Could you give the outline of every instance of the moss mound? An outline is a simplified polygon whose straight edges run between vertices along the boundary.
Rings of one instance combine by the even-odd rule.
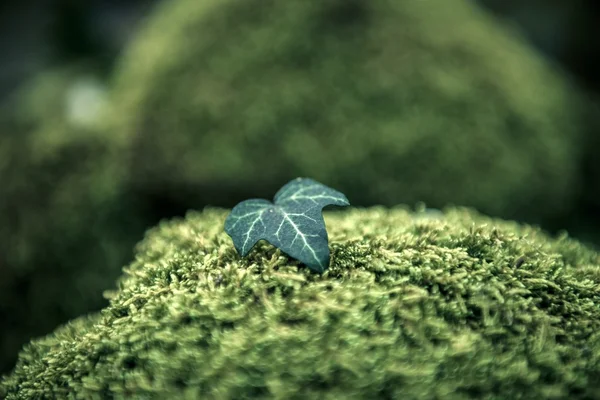
[[[385,398],[591,399],[600,396],[600,308],[600,255],[565,237],[551,239],[537,229],[483,217],[464,210],[449,210],[442,214],[411,213],[403,209],[376,208],[325,214],[332,247],[332,264],[326,274],[316,275],[267,244],[261,244],[245,259],[240,259],[222,228],[226,212],[214,209],[188,215],[186,219],[162,223],[138,246],[136,260],[126,268],[118,290],[111,294],[110,305],[100,313],[64,326],[51,335],[26,346],[14,372],[1,382],[0,395],[8,400],[24,398],[126,398],[134,394],[140,398]]]
[[[547,216],[555,217],[571,205],[572,195],[579,189],[575,168],[579,155],[575,145],[579,137],[578,94],[567,83],[515,35],[469,2],[357,0],[296,1],[211,1],[179,0],[162,4],[122,60],[115,81],[116,131],[135,139],[132,148],[133,187],[157,201],[185,209],[208,203],[228,208],[246,197],[268,196],[285,182],[297,176],[309,176],[342,190],[358,205],[414,203],[420,201],[437,208],[450,203],[473,206],[486,213],[535,220]]]
[[[125,194],[119,166],[114,160],[114,139],[94,128],[94,115],[99,105],[91,98],[100,91],[82,70],[76,68],[48,72],[39,76],[7,102],[3,111],[0,138],[0,311],[0,372],[13,367],[19,348],[32,337],[46,334],[60,324],[83,313],[99,309],[106,304],[101,292],[112,286],[123,265],[132,259],[131,249],[144,228],[128,213],[134,207]]]

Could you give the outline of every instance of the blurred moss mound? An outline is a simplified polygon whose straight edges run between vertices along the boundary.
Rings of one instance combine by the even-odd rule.
[[[132,257],[131,248],[144,230],[129,211],[134,208],[122,185],[123,178],[116,159],[115,139],[93,128],[101,110],[101,90],[98,83],[77,67],[41,74],[7,102],[3,108],[0,138],[0,277],[0,372],[13,366],[19,348],[34,335],[45,334],[62,322],[103,305],[102,291],[112,286],[122,267]]]
[[[579,97],[569,84],[517,37],[469,2],[356,0],[294,1],[210,1],[180,0],[162,4],[122,60],[115,87],[116,130],[132,138],[132,187],[162,205],[174,204],[183,209],[207,203],[228,207],[247,197],[270,196],[281,184],[296,176],[310,176],[342,191],[358,205],[426,202],[435,208],[450,203],[473,206],[487,213],[536,221],[560,215],[571,206],[578,184]]]
[[[222,227],[226,212],[218,209],[189,214],[186,219],[167,222],[152,230],[138,248],[135,261],[129,265],[107,308],[94,316],[80,319],[25,347],[14,372],[0,383],[0,395],[7,400],[25,398],[155,398],[305,398],[341,399],[408,398],[588,399],[600,397],[600,308],[600,255],[568,238],[552,239],[531,227],[490,219],[466,210],[450,209],[440,215],[396,209],[372,208],[325,214],[333,260],[326,274],[317,275],[262,241],[247,258],[240,259]]]

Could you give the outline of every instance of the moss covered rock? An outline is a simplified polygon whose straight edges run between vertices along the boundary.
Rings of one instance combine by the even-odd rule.
[[[437,208],[448,203],[473,206],[487,213],[536,220],[549,216],[556,217],[570,207],[579,182],[576,172],[579,152],[576,148],[580,128],[578,92],[517,36],[468,1],[385,1],[335,0],[317,1],[211,1],[179,0],[162,3],[124,56],[115,79],[114,101],[117,121],[113,130],[135,139],[131,149],[133,186],[162,205],[174,204],[186,210],[206,203],[225,207],[252,196],[268,196],[283,183],[297,176],[308,176],[344,191],[355,204],[365,205],[425,202]]]
[[[535,228],[487,218],[465,210],[449,210],[442,214],[412,213],[402,209],[370,208],[325,214],[333,259],[329,270],[319,276],[264,242],[242,260],[222,228],[226,212],[217,210],[190,213],[186,219],[162,223],[137,247],[137,259],[128,266],[106,310],[59,328],[54,334],[29,344],[22,353],[15,371],[0,383],[0,396],[8,400],[31,398],[172,398],[393,398],[588,399],[600,397],[600,308],[600,255],[566,237],[550,238]]]
[[[48,333],[59,324],[91,310],[97,310],[106,304],[101,292],[111,286],[119,275],[121,267],[132,258],[131,249],[144,230],[130,212],[134,208],[125,192],[120,165],[115,161],[115,139],[95,127],[102,109],[101,88],[84,70],[66,68],[41,74],[4,104],[0,133],[0,322],[0,372],[13,367],[18,351],[31,337]]]

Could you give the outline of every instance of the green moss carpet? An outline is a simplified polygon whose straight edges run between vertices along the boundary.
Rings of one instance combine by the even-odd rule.
[[[579,92],[516,33],[468,1],[393,1],[389,0],[259,1],[175,0],[162,3],[153,11],[118,63],[109,84],[105,109],[93,118],[74,117],[65,105],[82,73],[71,67],[48,72],[30,82],[10,108],[0,109],[0,371],[9,371],[20,347],[31,338],[48,333],[59,323],[105,306],[101,293],[112,285],[122,266],[132,259],[132,247],[157,220],[209,205],[228,207],[250,197],[270,197],[281,184],[298,176],[309,176],[346,193],[354,205],[425,203],[435,208],[450,204],[472,206],[491,215],[542,223],[543,227],[564,228],[572,209],[578,209],[580,190],[595,178],[581,181],[581,125]],[[594,192],[586,198],[586,204],[597,204]]]
[[[14,372],[0,383],[0,396],[8,400],[57,398],[106,399],[141,398],[145,399],[302,398],[339,399],[409,398],[414,399],[591,399],[600,397],[600,255],[565,237],[553,239],[533,228],[480,216],[467,210],[449,209],[443,213],[409,212],[404,209],[369,208],[325,214],[332,253],[331,267],[322,275],[316,274],[262,241],[248,257],[241,260],[223,229],[225,211],[214,209],[191,213],[184,219],[165,222],[148,233],[110,299],[110,305],[97,314],[81,318],[26,346]]]

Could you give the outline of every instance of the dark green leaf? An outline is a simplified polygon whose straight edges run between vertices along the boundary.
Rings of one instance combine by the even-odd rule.
[[[245,257],[259,240],[266,240],[290,256],[302,262],[315,271],[322,272],[328,267],[330,258],[327,233],[321,209],[329,205],[345,206],[350,205],[345,195],[311,179],[305,178],[298,178],[283,186],[274,197],[274,204],[264,199],[252,199],[244,201],[235,206],[225,222],[225,231],[232,237],[236,250]]]

